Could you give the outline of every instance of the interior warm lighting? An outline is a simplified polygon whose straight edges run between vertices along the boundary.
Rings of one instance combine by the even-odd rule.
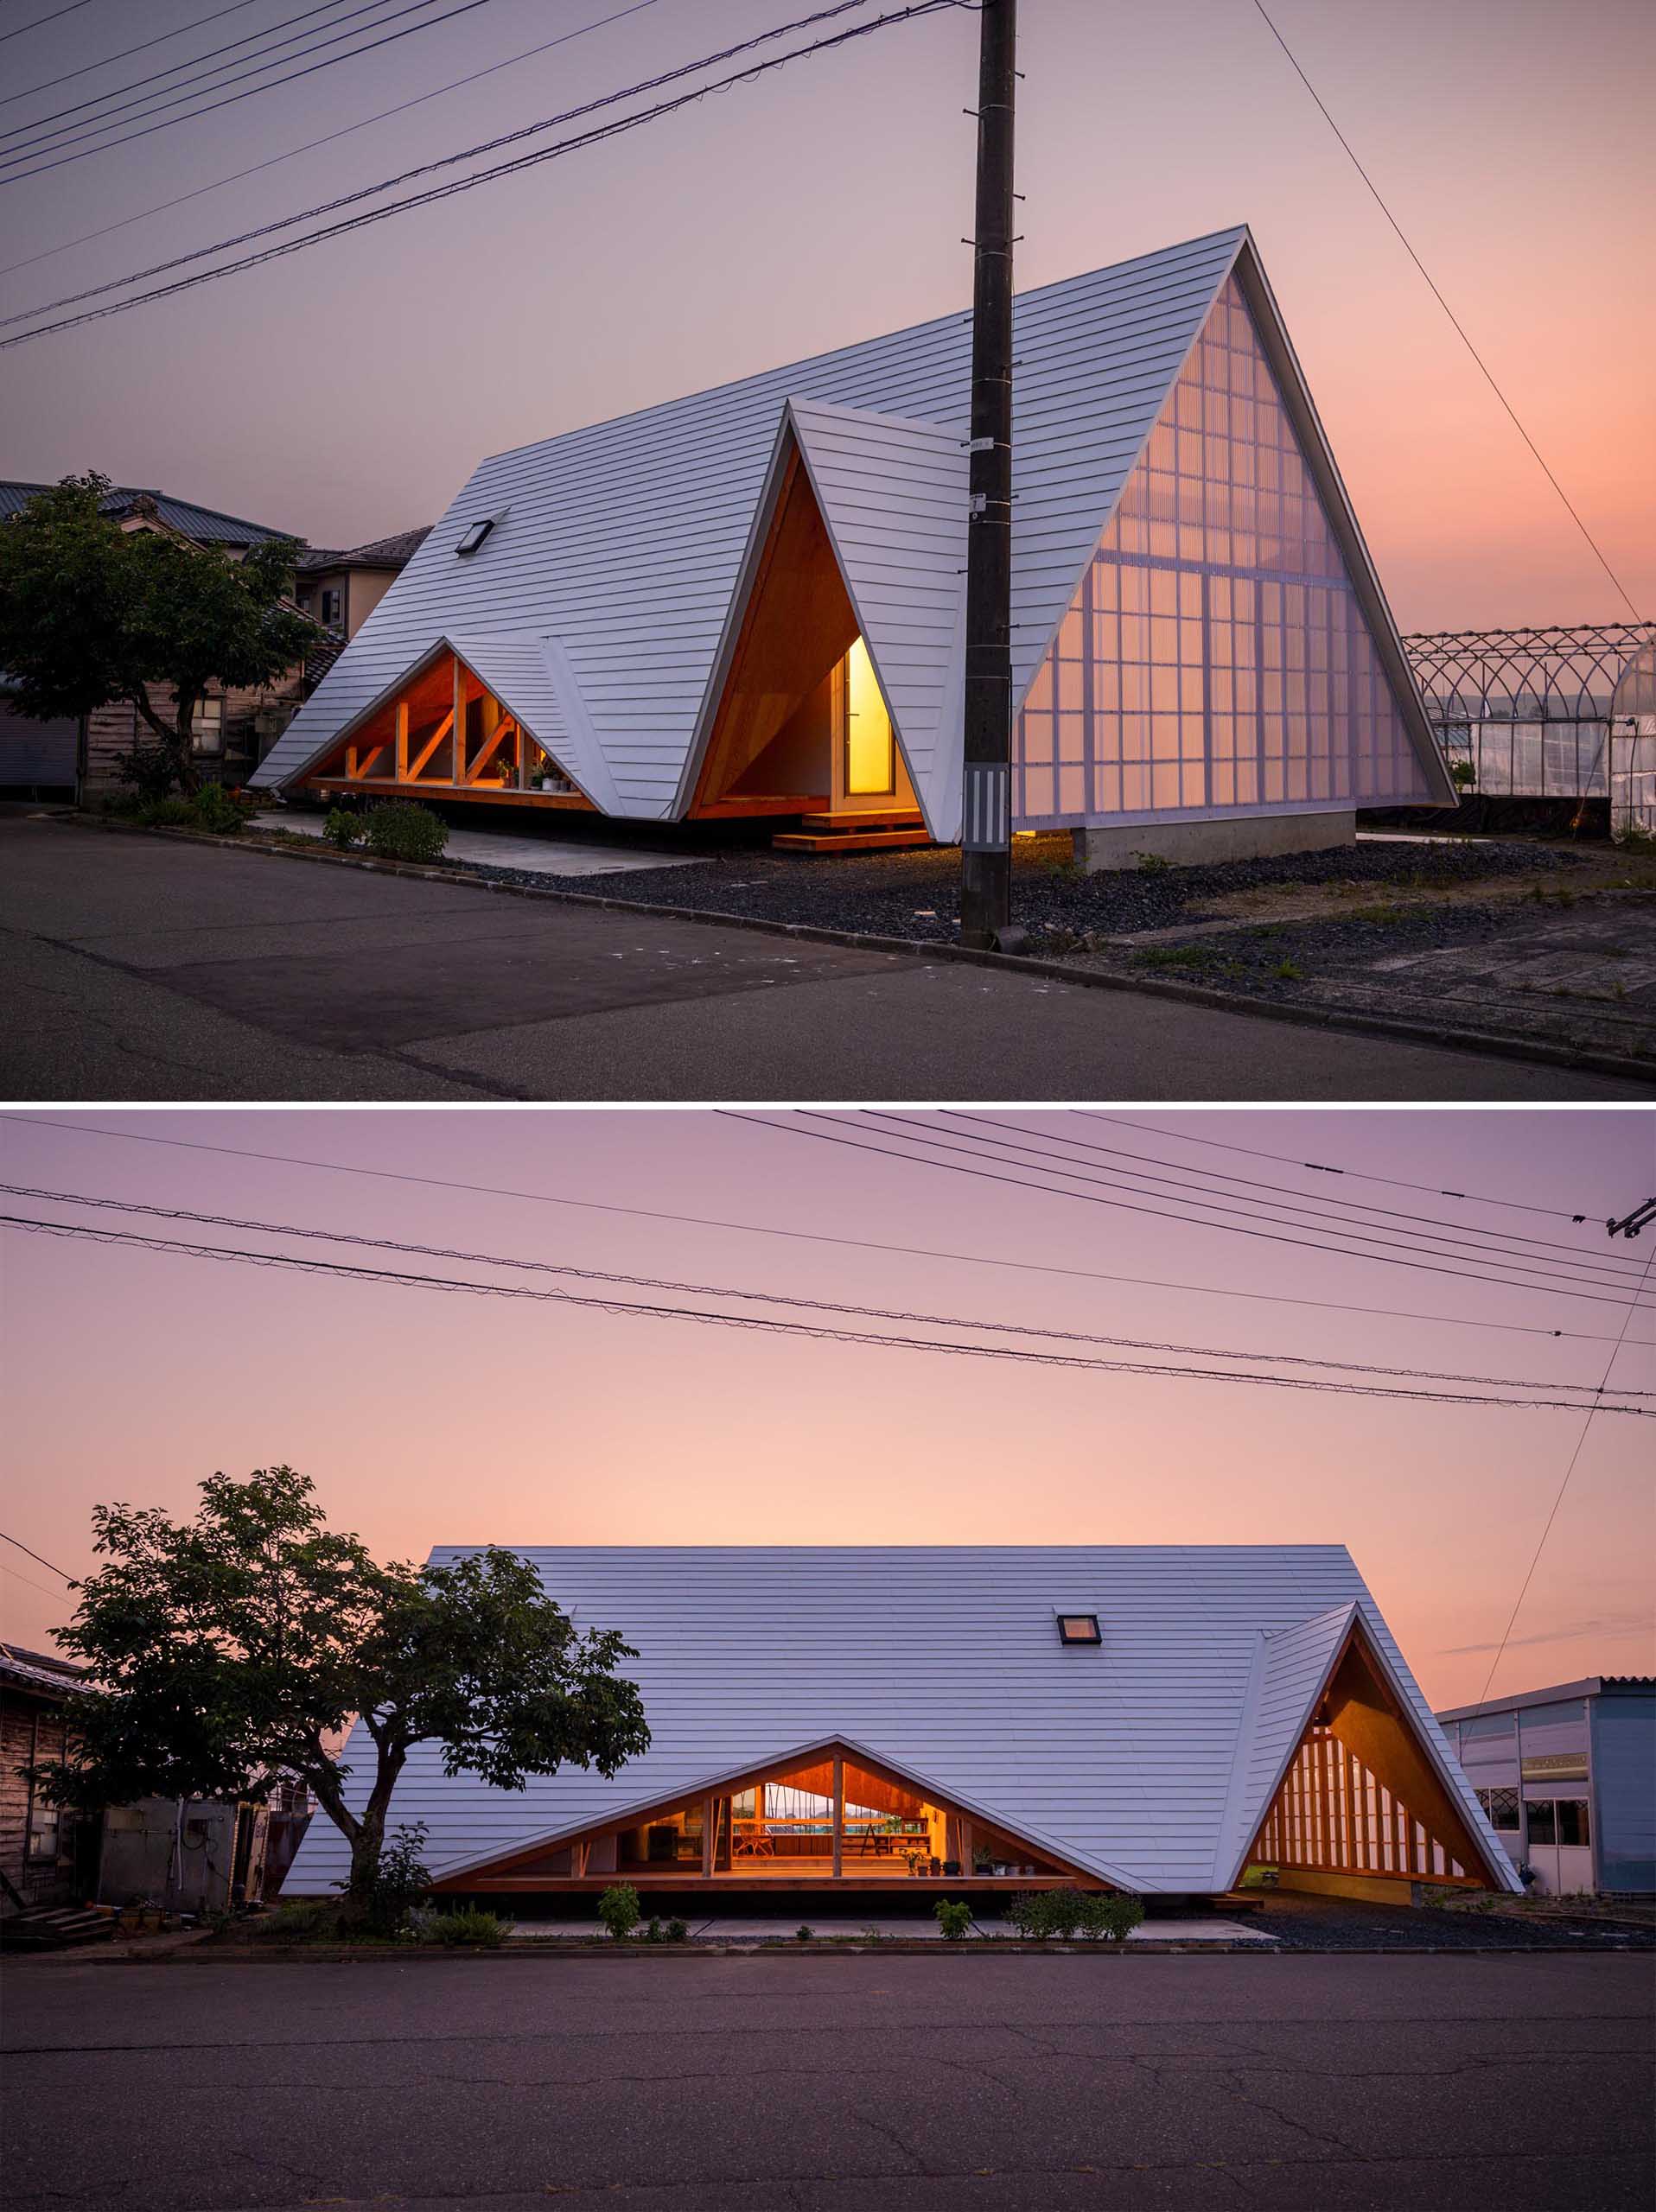
[[[860,636],[851,645],[847,658],[845,784],[849,796],[875,796],[892,792],[895,787],[895,747],[891,722],[866,645]]]
[[[1092,1614],[1063,1614],[1057,1617],[1060,1643],[1068,1645],[1097,1645],[1101,1643],[1101,1633],[1098,1617]]]

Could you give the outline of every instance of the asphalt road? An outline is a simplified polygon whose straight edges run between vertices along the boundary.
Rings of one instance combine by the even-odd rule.
[[[6,2204],[148,2212],[312,2206],[462,2206],[485,2212],[603,2206],[622,2212],[1140,2212],[1258,2206],[1270,2212],[1614,2211],[1652,2202],[1652,1978],[1648,1959],[1616,1956],[863,1956],[479,1960],[331,1965],[126,1965],[34,1960],[10,1967],[5,2010]]]
[[[497,892],[82,828],[16,810],[0,816],[0,1095],[19,1101],[901,1099],[1552,1100],[1648,1098],[1637,1083],[1277,1022],[953,963],[817,945],[747,930],[511,897]]]

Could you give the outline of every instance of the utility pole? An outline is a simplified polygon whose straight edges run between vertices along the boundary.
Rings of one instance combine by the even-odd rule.
[[[1656,1197],[1652,1197],[1621,1219],[1607,1221],[1606,1226],[1608,1234],[1613,1239],[1619,1235],[1628,1239],[1636,1238],[1643,1227],[1656,1219]]]
[[[1014,123],[1016,72],[1016,0],[982,0],[971,399],[964,741],[964,810],[961,934],[965,945],[994,950],[1010,926],[1011,692],[1010,633],[1013,317]]]

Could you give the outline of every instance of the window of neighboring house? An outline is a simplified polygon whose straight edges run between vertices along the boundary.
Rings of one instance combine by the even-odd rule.
[[[58,1807],[35,1800],[31,1803],[29,1815],[27,1854],[29,1859],[55,1861],[58,1857],[61,1815]]]
[[[1493,1827],[1498,1832],[1517,1832],[1519,1827],[1519,1792],[1513,1789],[1480,1789],[1475,1793]]]
[[[204,699],[198,702],[192,727],[192,748],[198,754],[217,756],[223,752],[223,700],[216,697]]]
[[[342,592],[340,588],[326,588],[321,593],[321,619],[323,624],[330,626],[340,623],[342,619]]]
[[[1527,1806],[1530,1843],[1536,1844],[1586,1847],[1591,1842],[1588,1801],[1583,1799],[1530,1800]]]

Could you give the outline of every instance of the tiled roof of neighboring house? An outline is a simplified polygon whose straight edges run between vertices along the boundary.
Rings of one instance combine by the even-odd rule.
[[[135,503],[143,499],[153,502],[157,520],[194,543],[218,545],[248,545],[292,534],[285,531],[172,497],[158,490],[113,486],[102,503],[102,512],[116,520],[132,513]],[[0,518],[20,512],[31,498],[51,486],[20,480],[0,481]]]
[[[86,1669],[72,1662],[7,1643],[0,1643],[0,1684],[30,1690],[39,1694],[61,1696],[90,1690]]]
[[[348,549],[308,548],[298,564],[298,572],[313,574],[347,567],[400,569],[411,559],[430,533],[430,524]]]

